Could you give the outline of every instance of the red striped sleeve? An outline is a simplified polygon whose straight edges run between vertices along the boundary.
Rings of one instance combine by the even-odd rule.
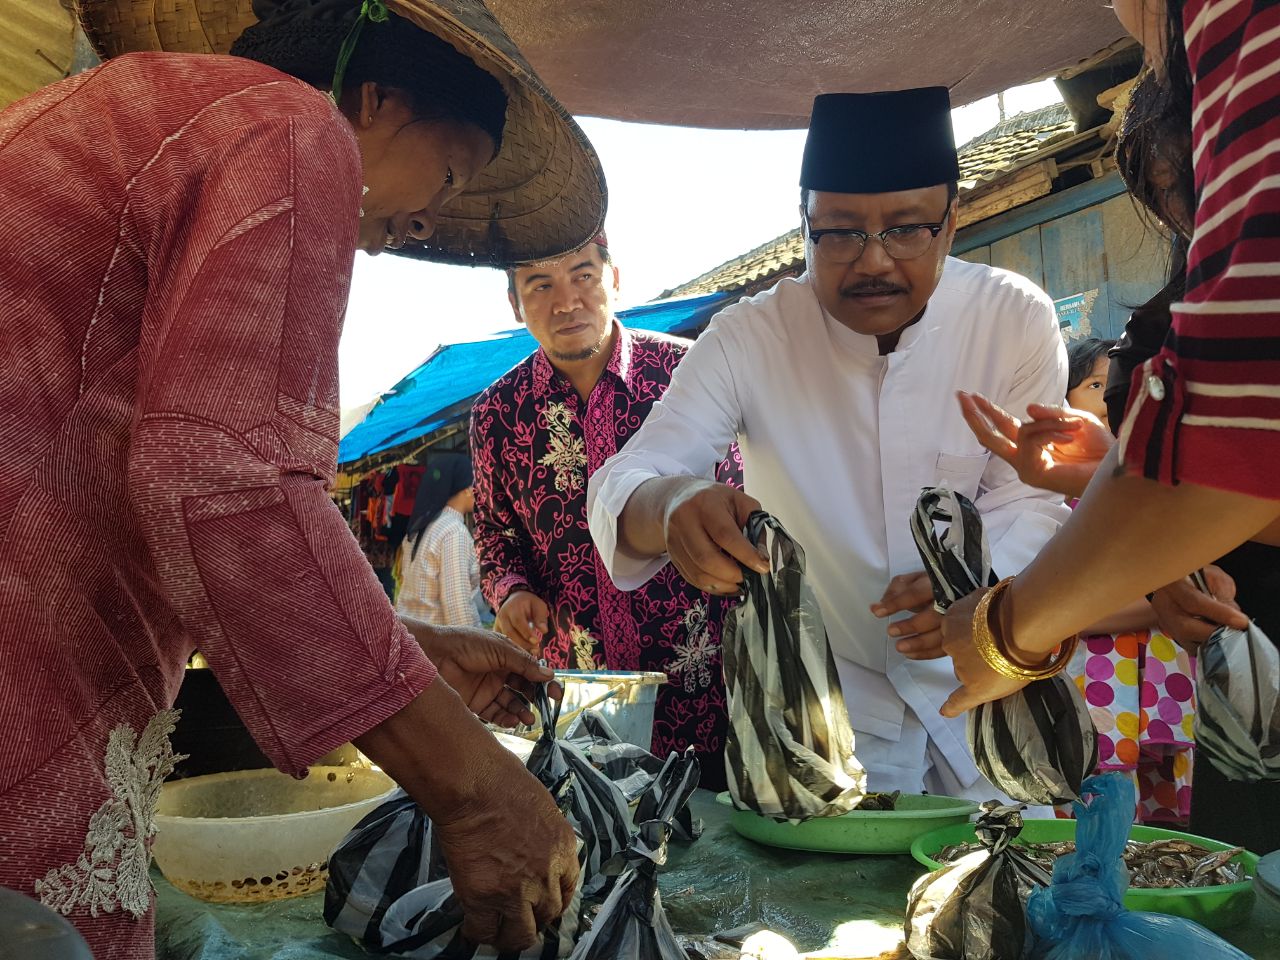
[[[1257,496],[1280,498],[1276,472],[1280,467],[1280,0],[1188,0],[1184,10],[1187,51],[1194,83],[1193,144],[1197,205],[1195,234],[1189,254],[1186,297],[1174,310],[1173,331],[1162,353],[1136,372],[1129,412],[1121,438],[1128,469],[1169,484],[1185,481]]]

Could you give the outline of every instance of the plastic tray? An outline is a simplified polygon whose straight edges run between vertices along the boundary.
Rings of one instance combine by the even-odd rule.
[[[1239,883],[1199,888],[1154,889],[1130,888],[1125,895],[1124,904],[1130,910],[1164,913],[1193,920],[1212,930],[1225,930],[1247,921],[1251,915],[1255,901],[1254,883],[1251,879]],[[972,823],[943,828],[920,837],[911,845],[911,855],[930,870],[942,866],[931,857],[950,844],[975,841],[976,835]],[[1018,839],[1032,843],[1073,840],[1075,836],[1075,820],[1026,820]],[[1130,839],[1144,842],[1167,839],[1184,839],[1211,850],[1230,849],[1231,844],[1176,831],[1135,825],[1131,828]],[[1249,876],[1256,877],[1259,857],[1247,851],[1234,859],[1243,864]]]
[[[967,800],[935,795],[904,795],[898,798],[897,809],[893,811],[854,811],[839,817],[816,818],[796,824],[775,821],[750,811],[733,810],[730,820],[731,826],[742,836],[768,846],[816,852],[864,854],[904,854],[910,851],[914,840],[921,835],[948,825],[964,828],[970,816],[977,812],[979,804]],[[722,805],[733,806],[729,793],[720,793],[717,799]]]

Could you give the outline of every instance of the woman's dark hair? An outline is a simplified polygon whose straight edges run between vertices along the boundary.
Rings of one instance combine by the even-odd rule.
[[[423,535],[454,495],[473,485],[474,477],[472,462],[465,454],[450,452],[430,455],[425,465],[425,473],[417,491],[412,512],[406,531],[406,539],[410,544],[410,558],[415,558]]]
[[[384,22],[365,21],[346,68],[343,87],[350,91],[369,81],[404,92],[419,120],[448,120],[477,126],[493,139],[496,153],[501,146],[508,98],[499,80],[440,38],[392,12]],[[231,47],[230,53],[266,64],[323,90],[331,88],[340,49],[360,13],[360,0],[254,0],[253,9],[260,21],[246,29]]]
[[[1145,72],[1134,86],[1122,123],[1116,153],[1117,166],[1132,196],[1148,211],[1174,233],[1189,239],[1193,226],[1195,206],[1194,177],[1192,166],[1192,80],[1184,42],[1182,15],[1185,0],[1166,0],[1165,58],[1160,72]]]
[[[1069,366],[1067,390],[1069,392],[1080,386],[1091,374],[1098,359],[1107,355],[1108,351],[1115,345],[1116,341],[1089,337],[1068,342],[1067,347]]]

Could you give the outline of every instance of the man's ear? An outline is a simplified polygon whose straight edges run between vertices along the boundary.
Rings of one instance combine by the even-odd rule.
[[[517,323],[521,325],[526,325],[520,309],[517,296],[513,291],[508,291],[508,299]]]
[[[612,289],[615,294],[620,293],[620,273],[618,267],[610,263],[607,267],[611,270],[612,276]]]

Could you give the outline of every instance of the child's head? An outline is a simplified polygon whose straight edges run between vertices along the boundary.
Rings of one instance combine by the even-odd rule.
[[[1067,346],[1069,365],[1068,386],[1066,401],[1070,407],[1091,413],[1105,424],[1108,420],[1104,396],[1109,364],[1108,351],[1116,341],[1093,338],[1083,338],[1068,342]]]

